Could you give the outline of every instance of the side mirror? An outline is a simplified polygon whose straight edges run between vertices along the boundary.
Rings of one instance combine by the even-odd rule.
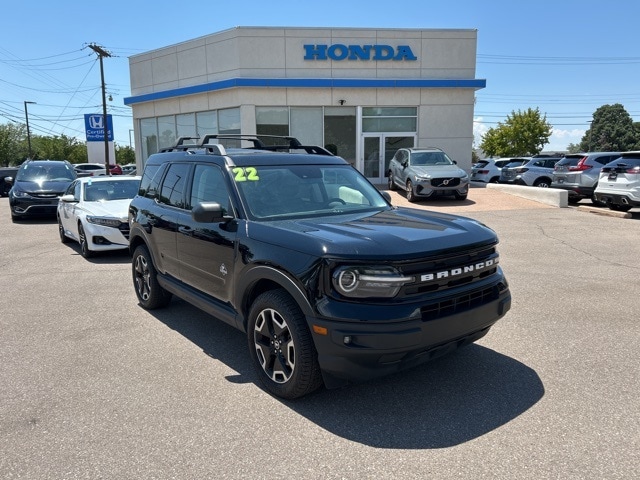
[[[382,196],[391,204],[392,201],[391,196],[387,191],[381,191]]]
[[[73,194],[67,194],[60,197],[59,201],[66,203],[77,203],[77,201],[74,196]]]
[[[10,185],[13,185],[14,179],[14,178],[9,176],[4,178],[4,182]]]
[[[192,210],[191,215],[194,220],[199,223],[209,223],[224,222],[232,219],[234,217],[226,216],[224,215],[224,211],[220,204],[215,202],[203,202],[196,205]]]

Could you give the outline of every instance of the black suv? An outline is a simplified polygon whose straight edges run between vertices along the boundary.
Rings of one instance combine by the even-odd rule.
[[[408,368],[480,339],[511,308],[509,286],[498,264],[497,235],[490,229],[468,218],[391,206],[388,194],[379,191],[346,161],[319,147],[304,146],[289,136],[283,145],[265,145],[260,138],[237,136],[251,147],[230,149],[216,143],[230,136],[208,135],[197,145],[178,145],[148,157],[138,194],[130,205],[130,244],[133,282],[140,305],[148,310],[166,306],[174,294],[246,333],[249,351],[261,382],[268,391],[283,398],[297,398],[324,386],[333,388]]]
[[[12,220],[16,221],[27,216],[56,216],[59,197],[63,195],[66,189],[77,176],[72,165],[68,161],[48,160],[27,160],[21,164],[12,183],[12,187],[9,193],[9,202]]]

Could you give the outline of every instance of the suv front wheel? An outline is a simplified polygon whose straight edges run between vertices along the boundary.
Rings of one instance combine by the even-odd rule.
[[[257,297],[250,310],[247,332],[250,354],[260,381],[266,390],[280,397],[290,399],[301,397],[318,389],[323,384],[314,344],[304,316],[297,304],[284,290],[279,289],[266,292]]]
[[[153,265],[152,260],[147,247],[143,245],[139,245],[135,250],[132,259],[132,273],[135,290],[137,296],[140,304],[145,309],[150,310],[167,306],[171,299],[172,295],[159,285],[157,278],[157,271]]]

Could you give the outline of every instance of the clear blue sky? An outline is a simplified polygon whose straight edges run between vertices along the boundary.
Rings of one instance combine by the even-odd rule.
[[[25,121],[24,101],[37,102],[28,106],[29,123],[33,135],[72,135],[84,141],[84,113],[101,113],[100,69],[95,53],[85,46],[94,42],[114,55],[103,60],[108,94],[114,99],[107,104],[113,117],[116,143],[128,146],[133,125],[129,107],[124,106],[123,99],[130,95],[128,60],[129,56],[239,26],[417,28],[472,28],[478,30],[477,78],[487,80],[487,88],[478,91],[474,117],[476,137],[514,111],[538,107],[555,129],[547,150],[564,150],[568,144],[579,142],[597,108],[606,104],[621,103],[636,122],[640,120],[640,37],[637,33],[640,3],[629,0],[592,1],[538,0],[534,2],[461,0],[450,2],[419,0],[390,1],[324,0],[319,2],[246,0],[233,2],[203,1],[123,1],[93,2],[70,0],[59,2],[23,1],[13,3],[11,15],[5,15],[0,33],[0,124]]]

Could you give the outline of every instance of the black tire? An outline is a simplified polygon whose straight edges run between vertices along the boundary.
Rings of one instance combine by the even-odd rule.
[[[81,255],[85,258],[90,258],[94,256],[94,251],[90,250],[87,238],[86,239],[86,234],[81,223],[78,223],[78,234],[81,252]]]
[[[388,189],[392,191],[398,190],[394,180],[393,176],[394,175],[390,173],[388,176]]]
[[[321,387],[323,383],[316,350],[304,316],[296,302],[283,290],[279,289],[265,292],[256,298],[251,307],[247,329],[248,343],[251,357],[260,382],[267,391],[279,397],[287,399],[295,399],[311,393]]]
[[[598,201],[594,191],[594,192],[591,196],[591,200],[593,205],[597,207],[605,207],[607,206],[606,203],[599,201]],[[597,183],[594,187],[594,190],[596,189],[598,185]]]
[[[627,212],[633,207],[629,205],[624,205],[609,203],[608,205],[609,209],[616,211],[623,212]]]
[[[533,186],[543,188],[550,188],[551,181],[549,179],[543,178],[539,178],[541,179],[538,179],[534,182]]]
[[[135,250],[132,257],[132,274],[135,291],[140,305],[147,310],[151,310],[167,306],[172,298],[172,294],[160,286],[157,279],[157,272],[154,266],[149,252],[146,246],[140,244]]]
[[[499,176],[497,176],[492,178],[491,178],[488,183],[493,183],[495,184],[499,183]]]
[[[60,239],[60,240],[63,244],[65,243],[69,243],[70,239],[65,235],[64,230],[60,217],[59,216],[57,217],[58,223],[58,228]]]
[[[569,196],[568,199],[568,203],[572,205],[575,205],[579,203],[581,199],[580,197],[574,196]]]
[[[411,180],[407,180],[406,187],[406,197],[408,201],[413,203],[417,201],[416,195],[414,193],[412,184]]]

